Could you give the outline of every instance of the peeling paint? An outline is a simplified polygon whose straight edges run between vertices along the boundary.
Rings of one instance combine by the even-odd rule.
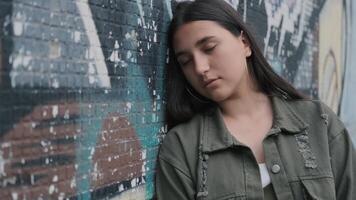
[[[63,178],[61,174],[49,175],[45,178],[47,183],[52,181],[52,185],[46,184],[36,198],[45,199],[50,193],[53,198],[64,199],[66,195],[70,196],[78,194],[80,199],[92,199],[98,187],[92,185],[89,175],[95,175],[99,180],[103,175],[97,160],[91,157],[100,151],[95,152],[97,141],[101,138],[108,141],[112,138],[99,135],[104,131],[102,127],[104,118],[111,112],[123,111],[123,115],[129,118],[121,124],[133,130],[138,144],[132,145],[133,141],[129,139],[125,142],[125,149],[142,165],[138,166],[130,162],[126,165],[130,168],[137,168],[126,174],[118,169],[110,170],[108,174],[112,173],[116,176],[129,175],[128,179],[117,179],[113,181],[124,181],[119,187],[120,192],[129,192],[136,196],[139,191],[142,198],[133,199],[143,199],[152,195],[152,173],[145,174],[147,170],[153,170],[154,162],[142,161],[149,158],[146,148],[152,147],[152,141],[157,144],[155,137],[162,124],[150,123],[157,121],[159,115],[150,113],[152,109],[157,109],[156,97],[151,97],[159,91],[151,88],[161,88],[163,83],[158,81],[154,70],[160,69],[164,65],[165,45],[152,44],[160,42],[162,33],[167,27],[161,19],[153,20],[157,16],[147,11],[148,6],[160,8],[165,5],[152,1],[137,0],[138,10],[132,11],[140,14],[136,24],[120,27],[120,34],[124,34],[125,38],[118,37],[117,29],[105,30],[105,36],[98,34],[96,27],[102,23],[97,17],[97,13],[93,17],[91,12],[97,12],[93,7],[98,7],[102,12],[105,8],[100,5],[88,4],[88,0],[68,1],[75,6],[64,19],[56,20],[56,18],[61,17],[63,7],[58,7],[57,1],[50,0],[52,10],[44,12],[50,15],[50,22],[46,16],[32,14],[28,17],[37,17],[36,25],[46,23],[42,33],[36,34],[37,29],[23,28],[21,35],[34,34],[38,43],[31,49],[26,46],[19,57],[12,56],[18,70],[13,74],[14,86],[25,86],[31,89],[35,87],[54,94],[54,98],[58,95],[57,91],[66,92],[69,86],[71,94],[55,101],[57,105],[50,104],[47,111],[40,110],[36,119],[41,116],[44,121],[33,123],[29,122],[29,128],[37,137],[41,137],[43,141],[36,140],[36,147],[40,153],[62,150],[62,142],[69,146],[74,153],[74,162],[67,166],[66,172],[73,170],[72,179],[63,189],[61,185],[57,189],[57,183]],[[102,98],[114,97],[112,101],[120,101],[121,96],[112,96],[114,91],[108,78],[108,70],[124,74],[122,77],[118,77],[124,86],[119,85],[119,90],[123,89],[123,102],[118,109],[115,103],[108,109],[101,109]],[[62,102],[70,99],[72,94],[81,106],[89,98],[95,102],[89,110],[80,108],[78,115],[73,116],[70,109],[63,110],[68,102]],[[51,155],[41,162],[43,168],[56,172],[55,160]],[[87,79],[71,80],[58,75],[69,69],[76,75],[84,75]],[[147,124],[141,126],[139,117],[137,117],[137,107],[145,113]],[[117,155],[103,157],[103,161],[116,162],[118,158],[128,159],[124,156]],[[36,69],[36,76],[23,79],[21,70],[31,71]],[[26,6],[39,8],[35,1],[30,4],[16,4],[18,11]],[[167,0],[162,19],[166,22],[167,12],[170,8],[170,1]],[[31,174],[29,182],[37,185],[39,176]],[[130,69],[112,69],[111,60],[116,66],[125,67],[130,66]],[[81,87],[95,88],[95,92],[88,97],[86,88]],[[107,119],[118,123],[122,122],[121,116]],[[138,65],[138,61],[148,63],[147,70]],[[26,165],[31,164],[31,160],[22,159],[21,164]],[[154,74],[150,76],[148,88],[146,78],[153,69]],[[43,52],[39,48],[43,38],[45,40]],[[67,44],[73,45],[77,45],[78,49],[67,48]],[[44,101],[35,99],[33,103],[40,104]],[[69,24],[71,20],[75,21],[76,28]],[[14,178],[10,180],[16,183],[23,181]],[[71,127],[73,121],[80,129]],[[69,194],[61,193],[69,187]],[[129,96],[125,97],[124,90],[128,91]],[[128,1],[131,10],[133,1]],[[23,23],[31,25],[25,18]],[[69,62],[61,67],[62,61]],[[71,27],[66,27],[61,31],[62,25]],[[121,60],[127,57],[129,62]],[[38,80],[43,75],[46,79]],[[19,199],[24,195],[19,192]],[[52,24],[54,28],[48,31]],[[58,135],[54,137],[55,132],[58,131]],[[51,139],[56,139],[51,145]],[[146,45],[147,40],[152,43]],[[53,88],[60,88],[60,90],[53,90]],[[140,96],[135,95],[138,90]],[[109,38],[111,43],[105,41]],[[132,77],[129,81],[125,78]],[[142,30],[143,26],[148,30]],[[59,38],[51,42],[55,37]],[[138,186],[147,182],[144,186]],[[82,191],[86,193],[81,196]],[[71,19],[74,15],[76,19]],[[85,82],[85,86],[80,84]],[[46,103],[48,99],[43,99]],[[85,162],[80,162],[88,158]],[[83,178],[83,174],[88,175]],[[30,30],[34,30],[31,34]]]
[[[61,192],[58,197],[58,200],[64,200],[65,198],[65,193],[63,193]]]
[[[124,188],[122,184],[120,184],[118,188],[120,189],[118,189],[119,191],[120,192],[124,191]]]
[[[48,192],[49,194],[53,194],[55,190],[55,186],[51,184],[49,187]]]
[[[66,108],[63,118],[65,119],[69,119],[70,118],[70,114],[68,113],[71,112],[67,109]]]
[[[14,35],[17,36],[21,36],[23,32],[24,27],[24,23],[21,21],[15,20],[13,23],[13,27]]]
[[[13,200],[18,200],[18,193],[17,192],[13,192],[11,193],[12,199]]]
[[[157,43],[157,33],[154,33],[153,42]]]
[[[134,44],[136,48],[139,47],[139,43],[137,38],[138,34],[135,30],[130,31],[132,32],[127,32],[125,35],[125,39],[132,41],[132,44]]]
[[[135,178],[131,180],[131,187],[133,188],[137,186],[139,182],[138,178]]]
[[[54,105],[53,107],[52,105],[52,115],[54,118],[57,117],[58,113],[58,105]]]
[[[128,113],[130,111],[132,107],[132,103],[131,102],[127,102],[126,105],[127,109],[128,107]]]
[[[35,181],[35,178],[33,174],[31,174],[31,185],[34,185]]]
[[[61,55],[61,46],[58,40],[59,39],[55,39],[49,43],[49,58],[52,59],[56,59],[60,57]]]
[[[7,27],[11,25],[11,16],[10,15],[6,15],[5,18],[3,25],[3,28],[2,28],[4,35],[8,35],[9,33]]]
[[[142,0],[136,0],[137,5],[139,10],[141,20],[144,28],[146,28],[146,25],[144,16],[144,12],[142,6]]]
[[[76,186],[76,181],[75,177],[73,177],[70,183],[70,188],[75,188]]]
[[[311,10],[307,7],[311,7],[312,1],[295,1],[294,9],[290,10],[287,2],[281,2],[281,5],[278,7],[274,6],[275,2],[272,0],[265,1],[265,5],[267,17],[267,24],[268,28],[266,37],[265,38],[265,44],[268,44],[270,39],[273,27],[280,27],[279,31],[281,32],[278,40],[279,42],[278,51],[278,55],[280,55],[282,50],[282,46],[284,42],[286,32],[295,33],[297,27],[297,34],[293,36],[291,41],[294,46],[299,46],[300,42],[302,41],[302,37],[305,30],[304,29],[306,26],[305,22],[307,21],[310,14],[305,12],[307,10]],[[268,45],[265,45],[264,54],[266,55]]]
[[[81,39],[81,32],[77,31],[74,31],[73,36],[74,41],[75,43],[79,43]]]
[[[9,60],[9,64],[12,64],[13,69],[17,69],[18,68],[22,65],[23,55],[19,54],[21,55],[10,55]]]
[[[121,55],[119,54],[119,50],[120,46],[117,40],[115,40],[114,49],[110,55],[108,59],[110,61],[114,63],[114,67],[120,66],[121,67],[125,67],[127,66],[126,61],[125,63],[122,59],[121,61]]]
[[[6,176],[5,167],[5,159],[3,157],[3,153],[0,149],[0,178],[4,176]]]
[[[16,183],[17,179],[15,176],[13,177],[6,178],[2,180],[2,186],[5,187],[8,185],[14,185]]]
[[[52,85],[50,85],[54,88],[59,88],[60,87],[60,83],[59,83],[58,79],[54,78],[53,80],[52,78]]]
[[[92,146],[90,153],[90,157],[89,158],[91,159],[95,152],[95,148],[93,147]]]
[[[4,142],[1,144],[1,148],[6,148],[11,147],[11,143],[9,142]]]
[[[129,59],[133,56],[132,55],[131,51],[127,51],[127,55],[126,58]]]
[[[58,182],[58,175],[55,175],[54,177],[53,175],[52,182]]]

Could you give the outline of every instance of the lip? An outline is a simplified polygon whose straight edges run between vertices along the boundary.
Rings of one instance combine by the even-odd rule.
[[[204,81],[204,87],[208,87],[214,83],[215,81],[219,79],[220,78],[214,78],[216,79],[211,79]]]

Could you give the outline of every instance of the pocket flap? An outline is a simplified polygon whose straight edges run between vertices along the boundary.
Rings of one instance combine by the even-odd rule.
[[[307,192],[307,196],[311,199],[316,200],[336,200],[335,188],[333,179],[331,178],[319,178],[315,179],[306,179],[302,180],[302,185],[303,183],[304,188]]]

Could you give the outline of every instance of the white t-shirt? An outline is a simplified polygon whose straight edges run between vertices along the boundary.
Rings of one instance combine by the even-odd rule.
[[[269,184],[271,183],[271,181],[267,168],[265,163],[259,163],[259,169],[261,177],[261,181],[263,188]]]

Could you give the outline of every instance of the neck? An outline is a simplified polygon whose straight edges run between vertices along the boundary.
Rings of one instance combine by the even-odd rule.
[[[261,92],[253,90],[248,90],[250,91],[246,91],[242,94],[234,98],[226,100],[225,101],[218,104],[224,117],[234,119],[244,116],[248,117],[252,117],[262,111],[266,110],[266,108],[271,108],[270,104],[270,100],[268,96],[265,94]]]

